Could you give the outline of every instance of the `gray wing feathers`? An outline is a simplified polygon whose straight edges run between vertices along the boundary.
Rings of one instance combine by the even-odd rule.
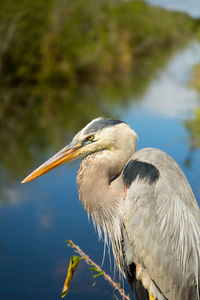
[[[158,180],[150,185],[145,179],[136,178],[132,183],[128,191],[125,203],[124,220],[130,244],[131,244],[133,253],[133,261],[141,265],[147,272],[155,284],[166,298],[173,300],[186,299],[199,299],[198,287],[200,268],[200,220],[199,207],[188,183],[179,167],[170,157],[160,150],[154,149],[145,149],[135,153],[132,158],[153,164],[159,170],[160,176]]]

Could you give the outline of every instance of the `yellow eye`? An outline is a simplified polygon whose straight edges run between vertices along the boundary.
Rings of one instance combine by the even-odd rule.
[[[93,141],[94,137],[93,135],[89,136],[86,138],[90,141]]]

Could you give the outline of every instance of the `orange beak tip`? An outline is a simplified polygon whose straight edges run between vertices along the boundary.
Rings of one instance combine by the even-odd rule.
[[[79,155],[80,151],[80,147],[82,144],[80,143],[75,146],[79,146],[76,148],[69,148],[69,146],[66,147],[51,158],[46,162],[39,167],[31,173],[24,179],[21,182],[22,184],[33,180],[42,175],[48,172],[58,166],[77,157]]]
[[[30,177],[28,176],[22,180],[21,183],[22,184],[26,183],[32,180],[28,178]]]
[[[22,184],[23,184],[29,181],[30,180],[26,180],[26,178],[22,180],[21,183]]]

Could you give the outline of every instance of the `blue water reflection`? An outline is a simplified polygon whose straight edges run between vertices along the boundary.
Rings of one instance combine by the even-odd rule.
[[[103,255],[103,244],[98,242],[97,237],[79,201],[75,182],[78,163],[72,163],[68,166],[64,165],[27,185],[16,185],[16,192],[22,193],[25,199],[23,203],[6,205],[1,208],[0,262],[1,266],[0,273],[2,299],[58,299],[61,291],[69,258],[73,252],[66,245],[65,239],[72,239],[80,245],[97,263],[101,264]],[[188,170],[183,164],[189,153],[187,141],[188,137],[181,119],[176,120],[136,110],[127,112],[123,117],[139,134],[138,148],[149,147],[158,147],[173,156],[183,169],[198,199],[199,199],[199,181],[200,171],[198,167],[200,156],[199,150],[192,158],[192,167]],[[93,288],[94,281],[86,265],[82,263],[74,279],[67,299],[93,299],[112,298],[113,291],[103,279],[96,280],[96,284]],[[107,257],[104,267],[108,272],[110,271],[109,262]]]
[[[88,218],[79,201],[76,185],[76,173],[80,162],[75,162],[68,165],[63,165],[35,181],[22,185],[18,182],[7,188],[1,196],[7,199],[7,203],[1,204],[0,217],[0,224],[1,228],[0,235],[0,291],[1,299],[6,300],[15,299],[19,300],[52,299],[59,299],[63,284],[69,259],[73,252],[66,244],[66,239],[72,239],[100,265],[103,261],[103,243],[99,243],[92,225],[88,222]],[[123,110],[116,107],[116,112],[120,118],[129,123],[139,135],[138,148],[149,147],[157,147],[167,152],[179,163],[187,177],[198,200],[199,200],[199,184],[200,172],[199,168],[200,156],[200,151],[191,153],[189,146],[189,137],[184,125],[184,119],[193,114],[193,110],[198,104],[198,96],[188,85],[189,73],[194,63],[190,56],[199,45],[192,43],[171,59],[166,68],[156,75],[140,102],[132,102]],[[80,267],[75,276],[67,299],[111,299],[113,295],[113,290],[102,278],[92,279],[92,275],[85,264],[81,263]],[[171,77],[169,73],[169,66],[177,66],[180,56],[184,58],[181,63],[187,67],[182,69],[181,73],[177,72],[172,81],[166,79]],[[191,98],[188,104],[180,94],[180,90],[184,90]],[[106,255],[104,269],[110,272],[110,266],[108,255]],[[180,89],[174,89],[171,97],[169,92],[170,82]],[[162,94],[164,88],[169,102],[164,99],[160,98]],[[191,161],[191,167],[187,169],[185,162],[190,157]],[[164,75],[164,84],[159,84]],[[178,102],[181,109],[175,109]],[[173,114],[169,108],[169,103],[173,109]],[[149,93],[154,86],[154,93]],[[180,80],[179,75],[186,80]],[[125,283],[126,290],[130,291]],[[200,56],[194,61],[200,60]],[[189,69],[187,58],[189,59]],[[113,276],[113,266],[111,272]]]

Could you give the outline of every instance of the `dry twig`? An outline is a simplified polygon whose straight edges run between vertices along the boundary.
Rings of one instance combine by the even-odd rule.
[[[130,300],[129,296],[127,296],[122,288],[120,288],[118,284],[112,280],[112,278],[100,268],[100,266],[95,263],[92,259],[81,250],[80,247],[75,244],[70,240],[68,242],[70,247],[71,247],[76,250],[77,253],[82,257],[84,257],[84,259],[88,265],[90,265],[94,266],[97,270],[99,272],[101,272],[105,279],[106,280],[113,286],[115,290],[117,290],[120,295],[121,295],[123,299],[128,300]]]

